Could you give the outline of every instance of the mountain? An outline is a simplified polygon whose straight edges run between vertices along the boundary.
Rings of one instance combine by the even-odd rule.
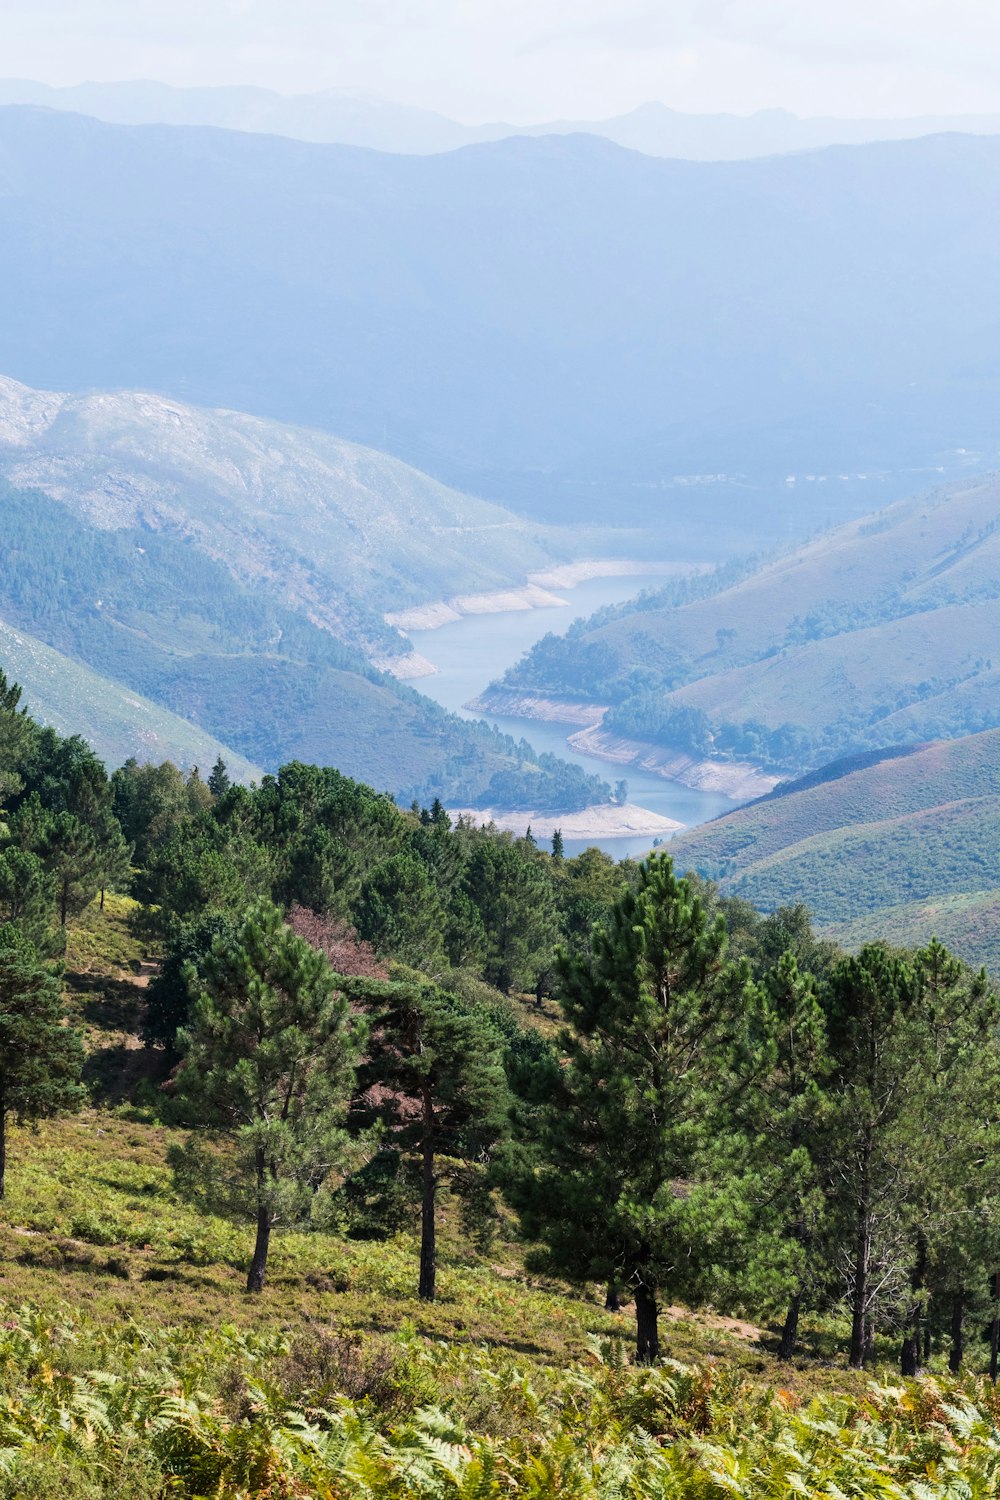
[[[689,578],[573,626],[563,641],[548,637],[508,673],[498,693],[487,694],[486,703],[499,712],[499,698],[512,692],[595,699],[608,708],[589,748],[620,739],[681,747],[696,755],[736,756],[792,768],[816,765],[854,749],[958,735],[1000,724],[1000,659],[994,654],[1000,621],[1000,478],[989,476],[936,490],[843,526],[760,566],[750,561]]]
[[[328,628],[342,640],[390,660],[405,650],[405,642],[382,621],[384,612],[437,601],[451,595],[523,585],[527,573],[568,556],[586,540],[527,523],[510,512],[453,490],[387,455],[320,433],[227,411],[211,411],[141,392],[106,392],[82,396],[34,390],[0,376],[0,470],[15,487],[38,489],[99,529],[143,531],[177,538],[223,564],[245,585],[266,584],[284,604]]]
[[[73,390],[140,388],[320,429],[391,453],[444,481],[537,517],[659,525],[673,557],[700,559],[799,535],[913,491],[922,469],[950,474],[987,466],[997,449],[1000,306],[994,248],[1000,235],[1000,140],[953,135],[713,165],[655,159],[590,136],[519,138],[421,158],[209,129],[114,125],[36,107],[0,108],[0,275],[7,299],[0,334],[0,369],[31,385]]]
[[[136,392],[75,398],[0,381],[0,668],[26,686],[28,705],[54,724],[85,722],[87,733],[108,759],[164,754],[188,764],[222,755],[244,775],[297,759],[331,764],[406,799],[440,795],[481,806],[578,808],[608,796],[606,785],[487,728],[456,719],[378,668],[383,657],[401,671],[408,642],[380,614],[389,604],[426,603],[461,587],[523,582],[527,567],[559,554],[556,539],[496,508],[451,491],[393,459],[323,436],[228,412],[205,411]]]
[[[1000,970],[1000,729],[976,735],[854,757],[779,788],[768,796],[673,840],[670,848],[680,865],[719,881],[725,894],[740,897],[764,909],[804,902],[829,934],[851,948],[880,936],[900,945],[923,944],[935,935],[968,961]]]
[[[262,88],[236,86],[179,88],[148,80],[139,80],[55,87],[28,80],[0,79],[0,105],[35,105],[89,115],[109,123],[213,126],[249,132],[269,133],[311,142],[354,145],[403,154],[430,154],[514,136],[590,133],[651,155],[706,161],[736,160],[843,144],[905,139],[945,132],[1000,134],[1000,115],[871,119],[801,118],[783,109],[762,110],[748,115],[683,113],[660,102],[648,102],[625,114],[602,120],[553,120],[521,126],[498,122],[467,126],[434,111],[404,105],[370,92],[339,87],[290,97]]]

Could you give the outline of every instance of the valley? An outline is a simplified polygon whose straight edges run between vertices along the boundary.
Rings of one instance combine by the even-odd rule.
[[[467,719],[484,716],[478,707],[470,708],[494,676],[551,631],[561,635],[574,620],[606,606],[625,602],[643,589],[662,585],[660,574],[632,575],[586,579],[562,591],[563,606],[486,615],[471,615],[433,629],[408,631],[416,651],[438,669],[419,683],[422,691],[447,709]],[[666,822],[684,827],[699,824],[734,806],[731,799],[716,792],[695,790],[680,782],[629,767],[620,769],[574,745],[571,738],[580,724],[560,719],[558,704],[552,719],[489,711],[484,715],[507,736],[528,739],[539,751],[551,753],[580,767],[587,775],[616,780],[624,775],[628,782],[628,802]],[[646,854],[656,838],[668,838],[673,830],[653,824],[651,833],[616,833],[608,826],[596,836],[575,837],[567,831],[564,844],[571,853],[594,843],[617,858]],[[522,831],[526,820],[518,817],[506,824]]]

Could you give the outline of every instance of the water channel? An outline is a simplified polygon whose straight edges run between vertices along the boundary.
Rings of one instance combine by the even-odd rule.
[[[482,717],[467,710],[466,705],[548,631],[562,635],[576,617],[589,615],[603,606],[633,597],[645,588],[663,586],[663,577],[634,576],[590,580],[567,590],[551,590],[565,602],[565,607],[514,611],[488,615],[470,615],[433,630],[408,631],[415,650],[436,666],[438,672],[413,683],[420,691],[465,718]],[[576,752],[565,737],[577,727],[528,719],[489,715],[490,720],[506,733],[526,740],[538,751],[551,751],[612,783],[623,777],[628,781],[629,801],[689,826],[697,825],[737,805],[722,794],[695,791],[675,781]],[[566,841],[566,851],[572,854],[596,843],[617,858],[647,853],[653,844],[651,836]]]

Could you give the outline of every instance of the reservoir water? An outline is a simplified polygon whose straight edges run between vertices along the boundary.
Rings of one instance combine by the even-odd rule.
[[[567,590],[550,591],[566,601],[565,607],[511,611],[488,615],[470,615],[433,630],[408,631],[415,650],[436,666],[437,672],[414,683],[420,691],[465,718],[484,717],[468,710],[465,706],[548,632],[562,635],[577,616],[588,616],[604,605],[617,603],[664,583],[663,576],[635,576],[594,579]],[[521,718],[486,716],[505,733],[527,740],[538,751],[551,751],[612,783],[626,778],[631,802],[691,827],[738,805],[721,794],[695,791],[677,782],[628,766],[621,766],[575,751],[565,737],[577,727]],[[648,837],[566,840],[566,850],[572,854],[596,843],[617,858],[648,853],[654,841]]]

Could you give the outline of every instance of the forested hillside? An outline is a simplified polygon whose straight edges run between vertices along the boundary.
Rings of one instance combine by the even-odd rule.
[[[499,690],[583,698],[608,707],[597,735],[681,748],[696,756],[745,759],[791,771],[815,767],[845,753],[992,728],[1000,721],[994,643],[1000,620],[1000,482],[990,476],[927,493],[835,530],[766,562],[748,557],[682,580],[572,626],[564,638],[547,637],[505,675]]]
[[[133,539],[143,532],[184,546],[221,564],[235,578],[321,625],[363,653],[389,659],[406,653],[406,642],[384,625],[383,613],[463,594],[523,585],[531,570],[586,553],[589,537],[532,524],[501,508],[453,490],[385,454],[321,433],[226,411],[210,411],[136,391],[77,396],[38,390],[0,378],[0,470],[16,488],[39,490],[62,505],[78,523]],[[598,545],[615,545],[609,532]]]
[[[991,137],[942,136],[722,164],[654,159],[587,135],[510,140],[419,158],[207,129],[115,126],[58,111],[12,106],[0,110],[0,269],[10,308],[0,332],[0,371],[32,385],[74,390],[138,388],[315,427],[390,452],[447,482],[546,519],[657,521],[671,532],[671,555],[698,559],[810,531],[909,492],[922,472],[961,472],[995,453],[997,290],[992,251],[1000,226],[1000,141]]]
[[[333,770],[293,763],[252,789],[234,785],[220,760],[206,778],[134,759],[109,776],[82,742],[39,727],[0,682],[0,1164],[3,1360],[17,1393],[5,1397],[0,1497],[152,1500],[209,1496],[528,1497],[691,1494],[872,1493],[874,1483],[895,1500],[949,1500],[960,1480],[990,1495],[1000,1471],[993,1413],[1000,1338],[995,1109],[1000,990],[933,940],[910,952],[873,941],[852,958],[816,935],[801,904],[765,915],[675,871],[667,855],[618,865],[595,849],[568,860],[561,847],[450,821],[440,804],[408,810]],[[890,1361],[920,1385],[864,1375]]]

